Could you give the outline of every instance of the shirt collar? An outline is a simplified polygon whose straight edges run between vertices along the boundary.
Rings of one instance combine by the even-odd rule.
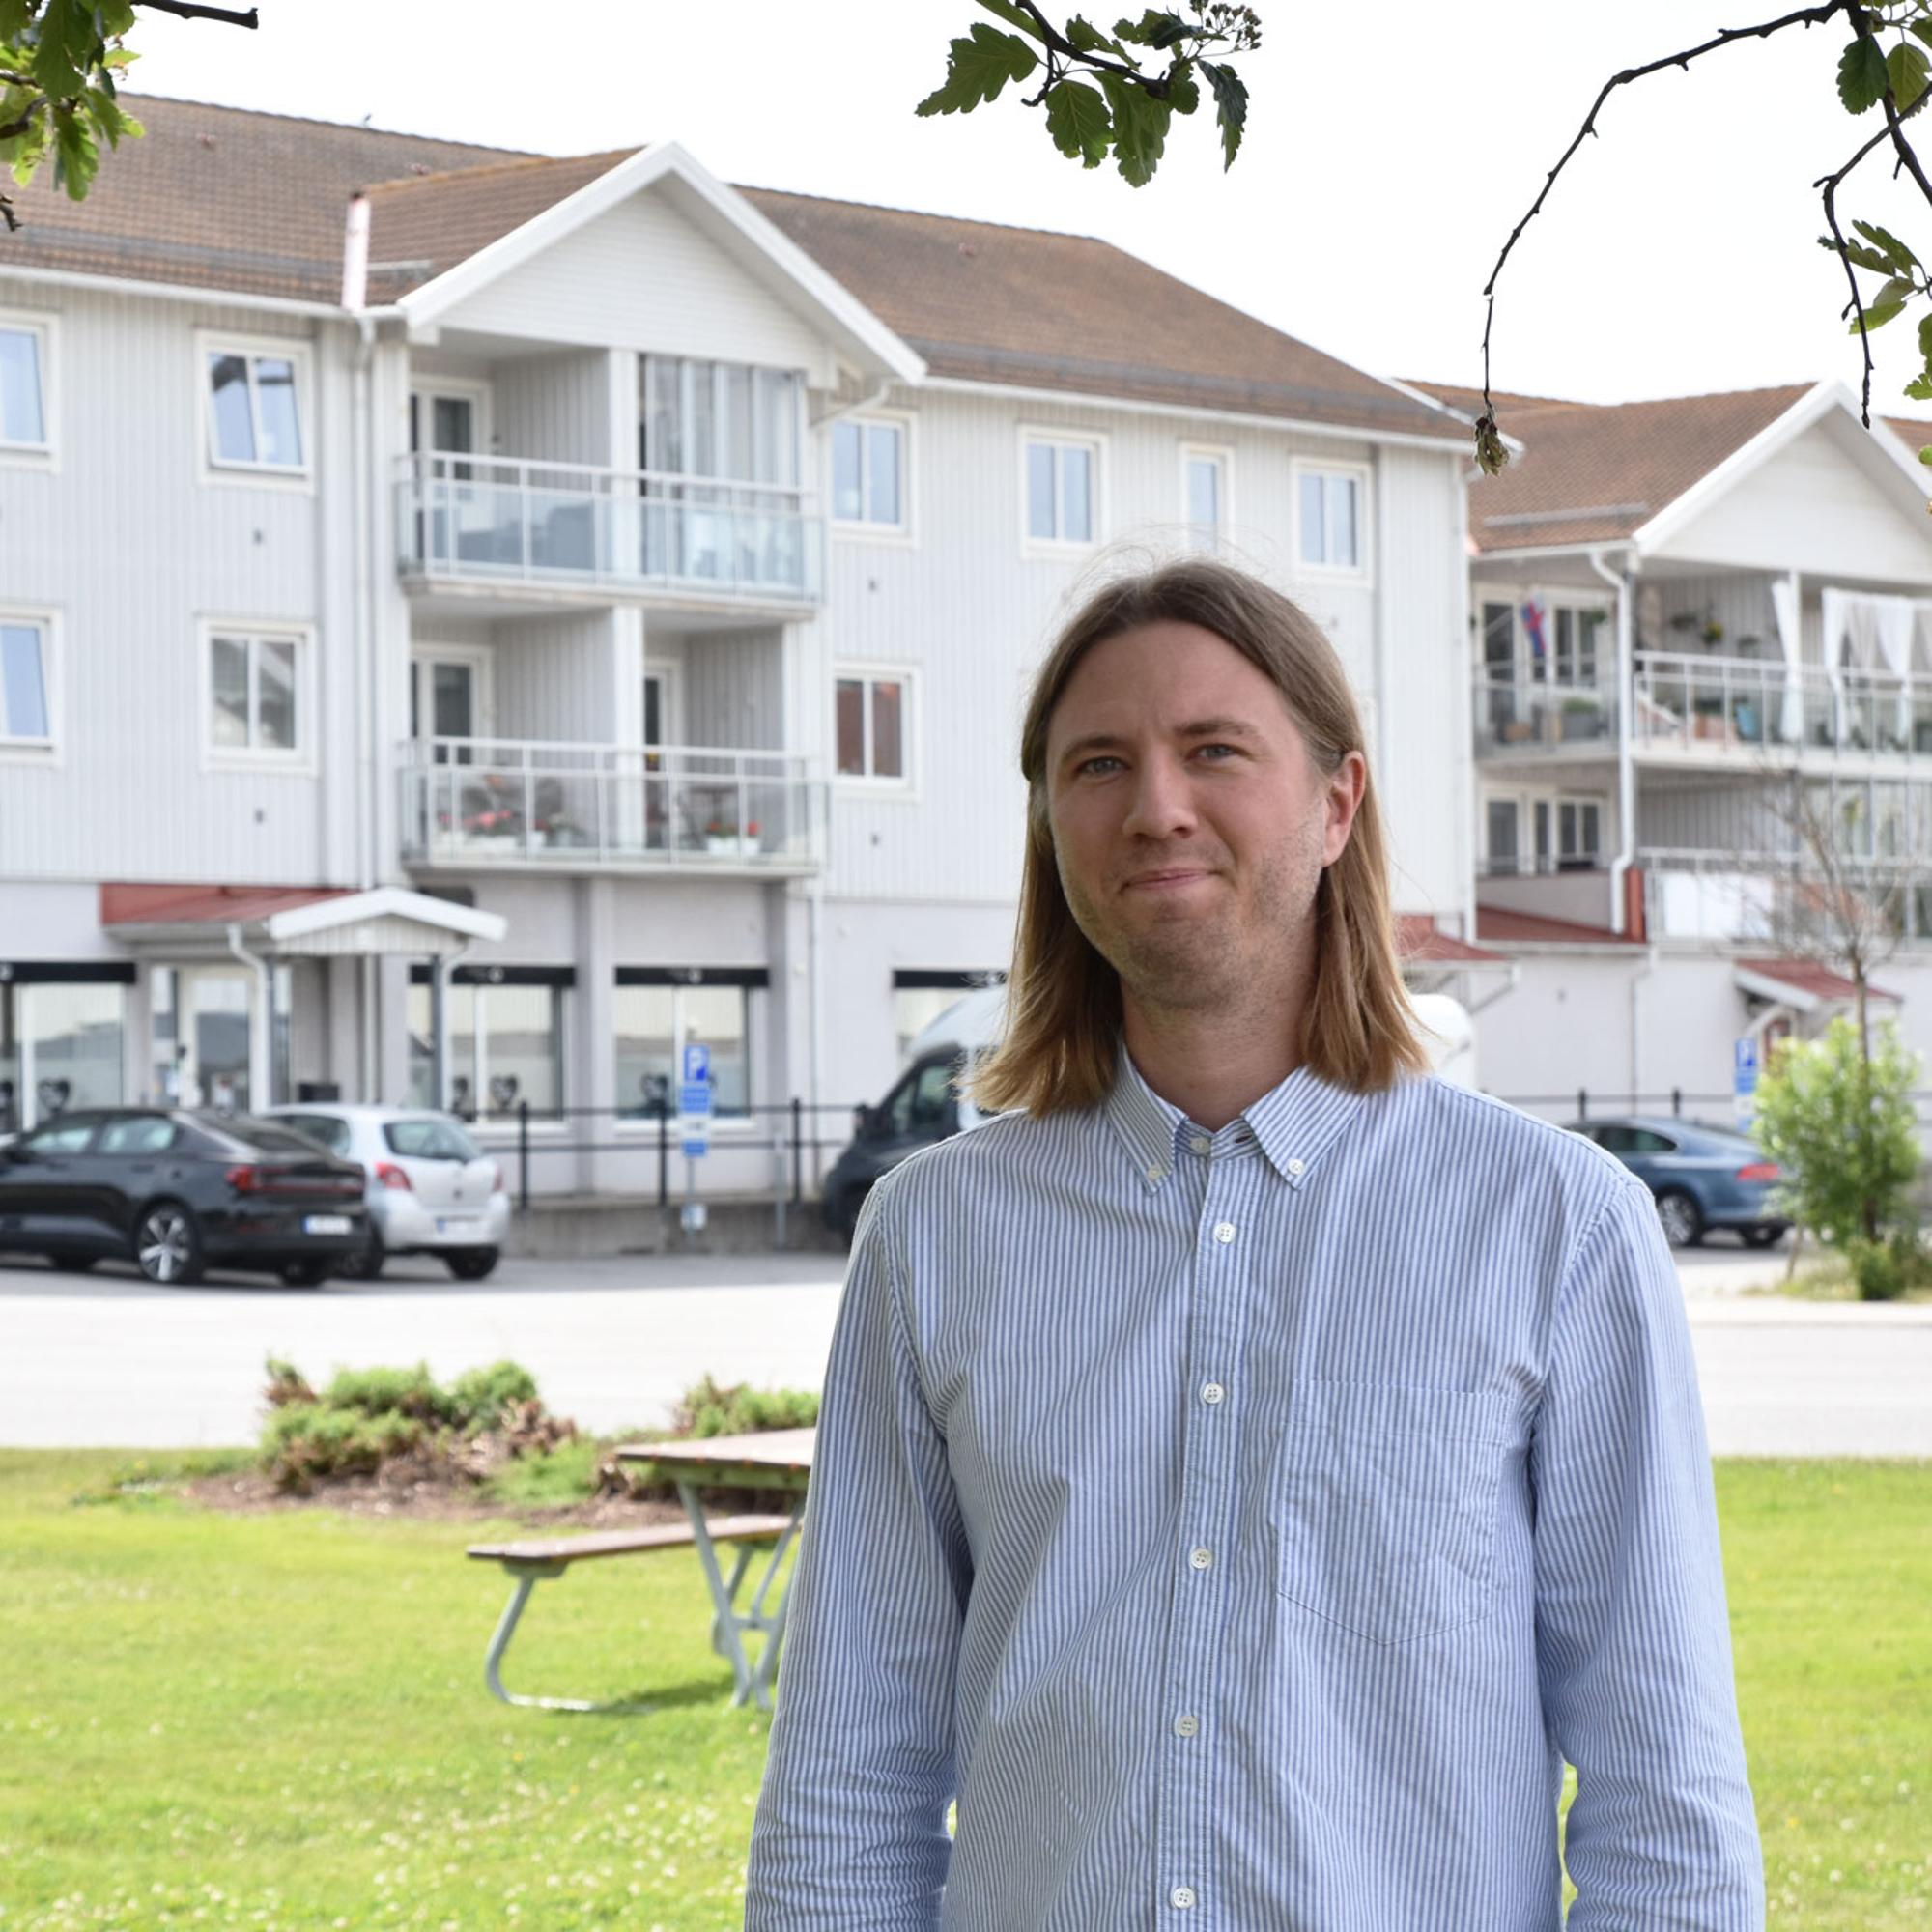
[[[1170,1177],[1182,1146],[1206,1135],[1216,1157],[1241,1151],[1251,1139],[1284,1181],[1298,1189],[1354,1115],[1362,1095],[1321,1079],[1304,1064],[1216,1132],[1209,1135],[1149,1086],[1121,1039],[1117,1048],[1116,1078],[1102,1110],[1149,1190],[1156,1189]]]

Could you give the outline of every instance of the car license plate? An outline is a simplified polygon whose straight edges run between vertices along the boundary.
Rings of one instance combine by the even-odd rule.
[[[353,1223],[349,1216],[327,1214],[310,1214],[304,1217],[304,1232],[313,1235],[349,1235],[352,1231]]]
[[[448,1217],[438,1217],[436,1225],[438,1234],[468,1232],[473,1231],[478,1224],[476,1217],[470,1216],[450,1216]]]

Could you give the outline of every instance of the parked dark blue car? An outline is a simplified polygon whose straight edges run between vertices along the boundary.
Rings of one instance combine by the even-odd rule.
[[[1674,1118],[1631,1115],[1569,1122],[1569,1129],[1589,1138],[1620,1159],[1651,1188],[1664,1235],[1672,1247],[1695,1247],[1714,1227],[1734,1230],[1745,1243],[1758,1248],[1773,1245],[1789,1230],[1789,1221],[1777,1215],[1770,1196],[1780,1173],[1749,1137],[1735,1130]]]

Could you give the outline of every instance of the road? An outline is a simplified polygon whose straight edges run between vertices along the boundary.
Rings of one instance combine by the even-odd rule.
[[[459,1286],[430,1263],[396,1262],[382,1281],[301,1292],[237,1275],[188,1290],[156,1290],[110,1264],[86,1276],[58,1274],[37,1262],[0,1264],[0,1445],[153,1448],[243,1444],[256,1438],[264,1357],[292,1359],[314,1382],[340,1366],[425,1361],[440,1378],[508,1355],[529,1367],[552,1408],[598,1434],[660,1429],[678,1394],[703,1374],[763,1385],[818,1386],[838,1297],[839,1257],[803,1255],[506,1262],[488,1283]],[[1932,1455],[1932,1306],[1861,1307],[1739,1293],[1782,1272],[1783,1259],[1717,1248],[1686,1256],[1682,1270],[1713,1448],[1718,1454]]]

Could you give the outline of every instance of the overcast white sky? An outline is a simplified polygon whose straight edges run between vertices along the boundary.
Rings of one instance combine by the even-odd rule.
[[[1221,174],[1211,121],[1178,122],[1155,183],[1141,190],[1064,159],[1013,92],[970,116],[916,120],[912,105],[944,76],[946,42],[984,14],[965,0],[260,0],[260,32],[142,15],[132,85],[156,93],[565,155],[675,137],[724,180],[1098,236],[1376,374],[1477,380],[1487,270],[1607,74],[1756,17],[1748,1],[1384,0],[1373,10],[1258,0],[1266,43],[1240,64],[1252,93],[1251,133],[1232,172]],[[1793,30],[1618,91],[1505,272],[1493,348],[1496,387],[1607,401],[1859,375],[1858,346],[1837,320],[1843,271],[1814,242],[1824,228],[1811,181],[1840,163],[1877,124],[1845,116],[1832,86],[1842,31]],[[1875,172],[1840,207],[1932,242],[1932,213]],[[1883,333],[1875,409],[1907,412],[1898,388],[1918,364],[1904,320]],[[1087,10],[1099,22],[1127,10],[1116,1]]]

